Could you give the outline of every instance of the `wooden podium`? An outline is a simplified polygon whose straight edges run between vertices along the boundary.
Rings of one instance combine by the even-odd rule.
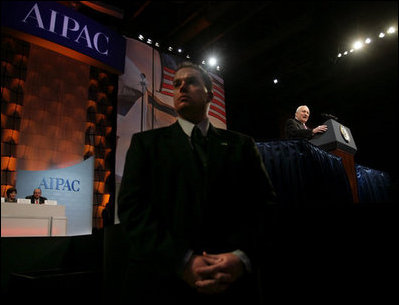
[[[354,158],[357,148],[349,128],[332,119],[330,119],[323,123],[329,128],[325,133],[314,136],[309,142],[337,156],[341,157],[344,168],[347,174],[351,189],[354,203],[358,203],[359,201],[357,181]]]

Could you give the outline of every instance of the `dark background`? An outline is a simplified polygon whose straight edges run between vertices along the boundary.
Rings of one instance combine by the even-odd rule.
[[[377,38],[380,31],[385,31],[391,25],[397,26],[398,7],[396,1],[327,1],[309,2],[261,1],[104,1],[103,5],[124,16],[119,18],[98,12],[79,3],[78,9],[85,14],[129,37],[137,39],[139,33],[160,43],[160,50],[165,51],[168,46],[181,47],[183,56],[189,54],[192,61],[199,63],[210,55],[216,55],[221,66],[220,74],[225,80],[226,107],[228,128],[253,136],[256,141],[269,141],[283,138],[285,121],[294,115],[297,106],[304,104],[309,106],[311,113],[308,126],[317,126],[325,121],[320,113],[329,113],[339,117],[339,122],[350,128],[358,149],[354,161],[364,166],[388,172],[393,179],[397,178],[397,123],[398,47],[397,32],[382,39]],[[339,59],[337,53],[349,50],[355,39],[371,37],[373,42],[361,50]],[[272,81],[275,77],[280,81],[276,86]]]

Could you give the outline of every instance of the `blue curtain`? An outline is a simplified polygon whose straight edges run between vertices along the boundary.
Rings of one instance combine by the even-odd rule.
[[[388,173],[373,169],[368,168],[364,166],[356,164],[355,166],[358,184],[359,198],[360,203],[388,203],[390,200],[389,191],[391,184],[390,177]]]
[[[353,203],[350,186],[340,158],[325,151],[317,147],[305,140],[282,140],[280,141],[262,142],[257,144],[258,148],[276,191],[280,205],[284,207],[305,207],[344,206]]]

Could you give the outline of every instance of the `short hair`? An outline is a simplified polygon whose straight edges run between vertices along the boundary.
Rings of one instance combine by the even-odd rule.
[[[201,66],[197,64],[190,62],[186,61],[179,64],[179,65],[175,72],[175,73],[181,69],[186,68],[192,68],[200,72],[201,76],[201,78],[203,79],[206,89],[207,87],[208,93],[209,93],[213,95],[213,87],[212,80],[210,76],[206,70]]]
[[[298,114],[299,109],[303,107],[307,107],[308,109],[310,108],[306,105],[302,105],[300,106],[296,109],[295,115],[297,112]],[[309,111],[310,113],[310,110]]]
[[[12,187],[8,189],[7,189],[6,193],[7,195],[8,198],[12,192],[18,193],[17,192],[16,188],[12,188]]]

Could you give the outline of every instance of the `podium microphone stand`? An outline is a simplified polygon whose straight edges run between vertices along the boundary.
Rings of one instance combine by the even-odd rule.
[[[324,134],[315,135],[309,142],[337,156],[341,157],[343,165],[347,175],[352,192],[353,200],[354,203],[359,203],[358,188],[357,181],[354,158],[357,148],[349,128],[341,124],[334,119],[330,119],[323,123],[323,124],[327,125],[327,130]]]

